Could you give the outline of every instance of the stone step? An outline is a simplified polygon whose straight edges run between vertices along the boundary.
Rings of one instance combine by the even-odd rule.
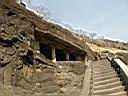
[[[114,69],[111,67],[109,68],[92,68],[93,71],[104,71]]]
[[[93,96],[128,96],[127,93],[128,92],[122,91],[124,92],[120,92],[109,94],[97,95],[90,95]]]
[[[124,92],[125,87],[123,86],[119,86],[117,87],[106,89],[95,90],[97,91],[94,90],[93,93],[95,95],[99,95],[103,94],[101,95],[106,94],[110,94],[120,92]]]
[[[113,68],[101,69],[103,68],[99,69],[92,69],[93,72],[105,72],[111,70],[115,70]]]
[[[113,93],[111,94],[107,94],[95,95],[91,95],[92,96],[128,96],[127,94],[128,93],[124,91],[124,92]],[[89,96],[90,96],[90,95],[89,95]]]
[[[94,86],[93,87],[94,90],[107,89],[116,87],[121,86],[122,86],[122,82],[118,81],[117,82],[109,83],[104,85]]]
[[[97,67],[99,68],[92,68],[92,70],[105,70],[113,68],[111,67],[104,67],[106,68],[100,67],[101,68]]]
[[[99,81],[93,81],[93,85],[96,86],[108,84],[116,82],[120,82],[120,79],[118,78],[113,78],[111,79]]]
[[[117,78],[119,76],[117,74],[113,74],[111,75],[107,75],[103,77],[98,76],[100,77],[93,77],[93,81],[99,81],[106,80],[114,78]]]
[[[92,68],[111,68],[111,65],[103,66],[99,65],[101,66],[92,66]]]
[[[90,92],[91,96],[128,96],[126,91],[124,91],[125,88],[122,84],[122,83],[118,77],[118,75],[116,71],[112,68],[110,63],[106,61],[102,61],[104,60],[100,61],[94,62],[96,64],[92,65],[92,77],[91,82],[92,86]],[[103,63],[105,62],[108,64]]]
[[[103,63],[101,64],[97,63],[99,64],[95,63],[97,64],[92,64],[92,66],[97,66],[95,67],[100,66],[111,66],[111,64],[109,63],[105,64]]]
[[[103,77],[107,75],[117,74],[116,71],[111,71],[113,72],[108,72],[104,74],[93,74],[94,79],[96,77]]]
[[[107,75],[110,75],[117,74],[116,71],[111,71],[113,72],[108,72],[104,74],[93,74],[93,78],[98,77],[103,77]]]
[[[99,74],[104,74],[115,71],[114,69],[109,69],[111,70],[101,71],[96,71],[98,72],[94,71],[93,72],[94,75]]]
[[[125,91],[121,91],[123,92],[119,92],[108,94],[110,96],[128,96],[127,92]]]
[[[102,63],[95,63],[91,65],[94,66],[108,66],[112,64],[110,63],[104,63],[106,64]]]

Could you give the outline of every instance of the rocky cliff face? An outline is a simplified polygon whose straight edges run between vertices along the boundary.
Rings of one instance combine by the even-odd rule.
[[[85,69],[85,64],[81,63],[71,64],[65,64],[61,65],[53,64],[44,58],[43,61],[33,58],[33,54],[29,49],[30,47],[29,42],[34,38],[34,34],[36,26],[40,26],[40,24],[44,26],[44,30],[48,30],[49,26],[51,26],[52,30],[56,29],[58,27],[51,25],[45,21],[40,22],[41,18],[36,16],[36,15],[28,11],[22,7],[16,4],[9,3],[9,0],[2,0],[4,1],[0,1],[0,85],[1,83],[0,90],[0,95],[3,96],[33,96],[78,96],[79,93],[81,89],[84,71]],[[38,21],[38,25],[36,25],[37,20]]]

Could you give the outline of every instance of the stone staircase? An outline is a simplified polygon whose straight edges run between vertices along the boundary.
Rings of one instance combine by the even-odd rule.
[[[104,59],[105,60],[100,60],[93,63],[92,66],[92,70],[91,85],[90,92],[90,96],[128,96],[126,90],[125,92],[125,88],[122,84],[122,83],[119,78],[117,73],[116,72],[111,66],[110,62],[108,60]]]

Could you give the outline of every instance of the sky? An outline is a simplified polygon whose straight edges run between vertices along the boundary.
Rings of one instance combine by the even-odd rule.
[[[56,19],[54,20],[59,20],[64,23],[72,25],[75,28],[80,28],[85,30],[86,31],[96,33],[99,35],[102,35],[106,37],[122,40],[128,41],[128,0],[31,0],[32,4],[36,6],[43,6],[47,8],[48,8],[51,13],[51,18]]]

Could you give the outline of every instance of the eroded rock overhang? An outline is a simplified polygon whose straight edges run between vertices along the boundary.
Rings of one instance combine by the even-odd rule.
[[[87,53],[85,51],[81,46],[75,45],[70,39],[69,41],[56,35],[57,34],[52,34],[52,32],[47,31],[43,31],[36,29],[34,34],[34,38],[36,38],[32,41],[31,42],[31,47],[32,47],[40,53],[42,53],[47,59],[51,59],[53,62],[60,61],[85,61]]]

